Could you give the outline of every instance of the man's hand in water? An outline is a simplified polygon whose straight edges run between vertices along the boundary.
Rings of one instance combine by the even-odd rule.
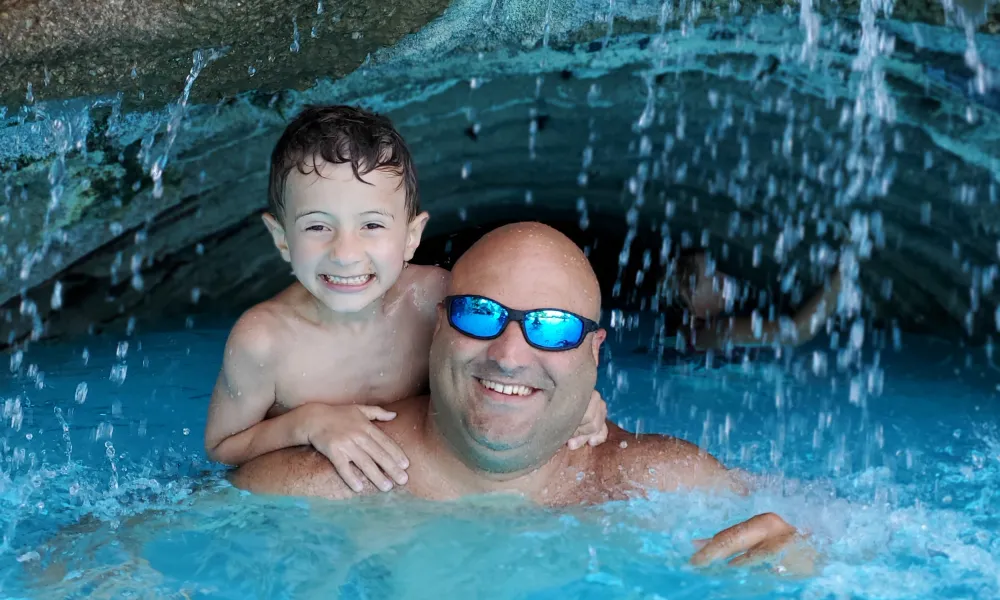
[[[695,545],[700,548],[690,559],[691,564],[698,566],[707,565],[719,560],[729,559],[729,566],[749,566],[769,564],[776,573],[807,576],[814,572],[817,555],[816,550],[805,542],[805,537],[775,513],[763,513],[724,530],[707,540],[695,540]]]
[[[608,436],[608,429],[606,421],[607,413],[606,403],[597,390],[594,390],[582,422],[567,444],[571,450],[577,449],[588,443],[592,446],[596,446],[604,442]]]
[[[350,488],[356,492],[363,491],[363,485],[352,466],[352,462],[379,490],[388,491],[393,487],[392,482],[387,478],[386,473],[399,485],[405,484],[408,478],[405,469],[409,466],[407,458],[399,446],[375,425],[371,420],[388,421],[394,419],[396,414],[376,406],[359,405],[333,406],[316,404],[306,426],[306,442],[323,454],[331,461],[339,475]]]

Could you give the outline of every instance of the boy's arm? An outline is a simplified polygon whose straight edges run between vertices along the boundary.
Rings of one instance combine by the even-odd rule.
[[[264,322],[266,316],[249,313],[235,324],[225,348],[222,367],[211,397],[205,434],[206,453],[211,460],[232,465],[242,464],[256,457],[278,449],[306,444],[302,426],[306,411],[294,410],[275,418],[265,420],[265,416],[275,401],[275,384],[273,359],[274,343]]]
[[[393,486],[386,473],[402,486],[406,481],[407,458],[398,445],[372,424],[371,420],[391,420],[396,415],[377,406],[354,405],[332,406],[316,403],[307,403],[276,417],[264,419],[275,400],[275,357],[278,350],[269,333],[266,314],[255,314],[251,312],[235,324],[224,352],[223,366],[212,395],[205,435],[206,452],[211,460],[232,465],[242,465],[259,456],[281,449],[297,446],[312,446],[330,460],[346,484],[360,492],[364,485],[354,467],[381,489],[388,490]]]

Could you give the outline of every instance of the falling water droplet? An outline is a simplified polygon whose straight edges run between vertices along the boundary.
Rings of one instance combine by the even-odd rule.
[[[121,385],[123,384],[126,378],[127,374],[127,365],[121,364],[117,364],[112,367],[110,377],[109,375],[109,380],[116,384]]]
[[[74,399],[77,404],[83,404],[86,400],[88,393],[88,386],[86,382],[80,382],[77,386],[75,392]]]
[[[50,303],[52,310],[60,310],[62,306],[62,295],[63,287],[61,281],[56,281],[54,285]]]
[[[292,19],[293,27],[293,40],[289,48],[291,52],[295,53],[299,52],[300,46],[300,36],[299,29],[297,25],[297,17],[293,15]]]

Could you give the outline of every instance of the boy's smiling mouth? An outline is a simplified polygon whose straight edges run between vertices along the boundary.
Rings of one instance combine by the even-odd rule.
[[[354,288],[362,288],[375,279],[375,275],[370,273],[362,275],[348,277],[344,277],[325,274],[320,274],[319,277],[323,283],[330,287],[335,289]]]

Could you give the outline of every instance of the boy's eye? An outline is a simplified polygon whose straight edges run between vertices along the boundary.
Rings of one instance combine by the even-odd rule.
[[[379,223],[373,223],[366,223],[363,227],[367,230],[372,230],[379,229],[383,228],[383,225]]]
[[[323,225],[311,225],[306,228],[306,231],[323,231],[327,228]]]

